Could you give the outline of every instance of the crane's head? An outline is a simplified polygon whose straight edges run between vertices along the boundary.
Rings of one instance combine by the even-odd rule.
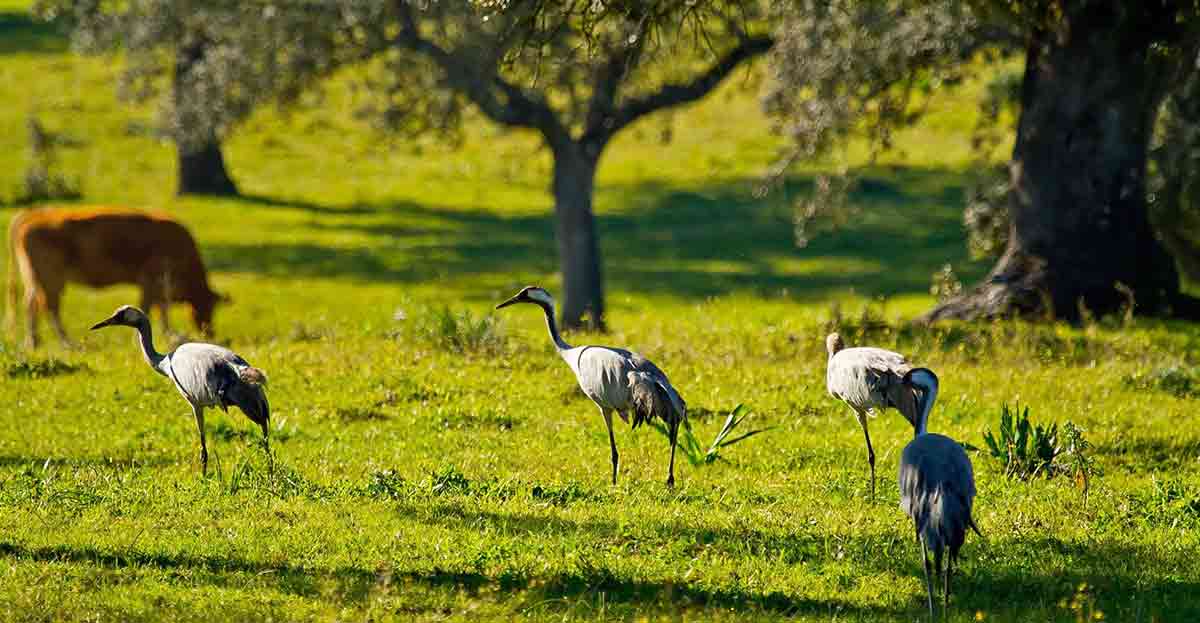
[[[116,310],[113,315],[106,319],[93,325],[90,329],[94,330],[108,326],[113,326],[117,325],[134,327],[138,327],[140,324],[148,322],[148,318],[144,312],[135,307],[127,305],[123,305]]]
[[[838,333],[834,332],[828,335],[826,339],[826,344],[828,355],[831,357],[845,347],[844,343],[841,337]]]
[[[527,286],[512,297],[496,306],[497,310],[518,303],[527,303],[536,304],[542,306],[554,307],[554,298],[544,289],[537,286]]]

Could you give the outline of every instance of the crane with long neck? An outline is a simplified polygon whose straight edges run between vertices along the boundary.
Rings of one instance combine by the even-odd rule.
[[[168,354],[159,353],[154,346],[150,320],[142,310],[129,306],[122,306],[110,317],[93,325],[92,330],[113,326],[128,326],[136,329],[139,347],[146,362],[158,373],[168,378],[192,408],[200,439],[202,472],[206,474],[208,457],[204,421],[204,408],[217,407],[227,411],[229,406],[236,406],[262,429],[263,448],[270,458],[269,439],[269,420],[270,410],[264,389],[267,379],[265,373],[228,349],[217,345],[202,343],[184,343]]]
[[[660,417],[667,426],[671,449],[668,471],[667,486],[674,486],[674,460],[679,426],[686,421],[686,404],[662,371],[651,362],[640,355],[629,350],[599,346],[572,346],[561,337],[555,317],[554,299],[545,289],[534,286],[528,286],[509,299],[497,305],[497,309],[520,303],[538,305],[544,313],[549,334],[558,353],[572,370],[582,391],[599,407],[609,434],[613,485],[617,482],[619,459],[612,422],[614,412],[627,422],[633,414],[632,427],[636,429],[641,423]]]
[[[939,386],[937,375],[927,368],[914,368],[905,374],[904,381],[919,391],[918,408],[913,440],[907,444],[902,453],[899,470],[900,507],[913,522],[917,538],[921,545],[930,617],[934,616],[934,597],[933,580],[940,573],[943,577],[943,610],[948,608],[952,568],[956,562],[968,528],[979,532],[972,515],[976,490],[971,463],[961,444],[947,436],[927,431],[928,418],[938,394]],[[934,561],[931,567],[929,553],[932,548]],[[948,549],[948,555],[943,569],[943,558]]]

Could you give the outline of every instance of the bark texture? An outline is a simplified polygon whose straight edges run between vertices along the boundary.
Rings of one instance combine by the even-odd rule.
[[[236,186],[228,173],[216,129],[209,127],[194,127],[210,125],[180,112],[193,109],[185,99],[197,96],[189,86],[194,82],[191,75],[197,64],[203,59],[205,42],[201,38],[181,45],[176,55],[172,84],[173,107],[176,119],[173,130],[177,153],[178,194],[230,196],[238,194]]]
[[[563,273],[564,296],[560,319],[564,326],[575,328],[584,326],[596,330],[604,330],[604,307],[602,265],[592,205],[594,190],[594,182],[600,147],[568,141],[554,149],[554,166],[553,189],[556,217],[556,233],[560,263]]]
[[[930,311],[925,320],[984,318],[1015,315],[1079,320],[1084,309],[1093,314],[1111,313],[1132,302],[1138,314],[1170,313],[1173,305],[1184,303],[1175,264],[1154,234],[1145,201],[1148,146],[1161,91],[1151,52],[1157,34],[1149,12],[1113,4],[1085,3],[1087,7],[1074,6],[1053,31],[1034,32],[1028,45],[1018,132],[1010,168],[1012,187],[1010,198],[1011,231],[1006,251],[982,284]]]

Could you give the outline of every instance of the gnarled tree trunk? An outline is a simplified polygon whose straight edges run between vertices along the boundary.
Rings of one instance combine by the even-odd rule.
[[[1011,229],[1007,249],[984,283],[928,313],[926,320],[1023,315],[1078,320],[1083,308],[1098,315],[1115,311],[1132,299],[1139,313],[1167,313],[1181,298],[1176,266],[1155,236],[1149,222],[1145,192],[1148,143],[1159,103],[1150,53],[1154,29],[1119,7],[1093,3],[1085,8],[1075,7],[1059,31],[1034,35],[1028,47],[1018,132],[1010,168],[1013,191],[1010,196]]]
[[[238,194],[236,186],[228,175],[219,141],[215,136],[196,146],[187,141],[177,141],[178,171],[178,181],[177,194],[188,194],[233,196]]]
[[[178,166],[178,178],[177,195],[191,194],[230,196],[239,193],[227,171],[216,128],[174,127]],[[177,126],[210,125],[181,113],[192,108],[185,98],[198,97],[189,87],[194,80],[191,76],[196,64],[203,59],[205,43],[201,36],[179,46],[176,56],[172,86],[172,94]]]
[[[601,148],[572,140],[563,140],[552,147],[554,162],[553,191],[556,215],[556,232],[564,290],[560,322],[565,328],[586,327],[603,331],[604,304],[601,259],[592,207],[595,175]]]

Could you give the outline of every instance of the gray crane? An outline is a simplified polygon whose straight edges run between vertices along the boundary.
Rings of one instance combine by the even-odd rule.
[[[919,410],[914,439],[906,445],[902,453],[899,470],[900,508],[913,520],[917,539],[921,543],[930,617],[934,616],[933,583],[938,574],[943,574],[943,613],[948,607],[952,570],[969,527],[982,537],[972,517],[973,500],[976,494],[972,465],[962,446],[948,436],[926,432],[928,416],[938,392],[938,379],[932,371],[924,368],[914,368],[905,374],[904,381],[919,391]],[[934,555],[934,573],[931,578],[930,548]],[[943,571],[943,555],[949,551]]]
[[[520,302],[540,306],[545,315],[550,336],[558,352],[574,373],[583,392],[599,407],[607,428],[611,446],[612,483],[616,485],[619,459],[613,429],[612,413],[617,412],[624,421],[629,422],[629,414],[633,413],[632,428],[636,429],[641,424],[654,418],[660,418],[668,426],[671,450],[667,482],[668,487],[674,487],[674,460],[679,426],[686,421],[686,404],[665,375],[657,366],[640,355],[624,349],[596,346],[571,346],[562,339],[555,320],[555,301],[545,289],[535,286],[527,286],[514,296],[498,305],[497,310]]]
[[[115,325],[134,327],[138,333],[140,347],[147,363],[158,373],[169,378],[192,408],[200,438],[202,472],[206,475],[208,458],[204,421],[204,408],[218,407],[227,412],[229,406],[238,406],[246,416],[261,427],[264,448],[269,458],[269,406],[264,389],[267,379],[263,371],[250,365],[241,357],[224,347],[205,343],[185,343],[165,355],[158,353],[153,346],[150,320],[141,309],[126,305],[118,308],[112,316],[92,326],[92,330]]]
[[[871,500],[875,498],[875,456],[869,434],[867,417],[890,407],[896,408],[914,427],[916,420],[916,398],[913,388],[904,382],[905,374],[913,368],[902,355],[884,349],[869,347],[846,348],[840,334],[832,333],[825,338],[829,358],[827,366],[827,391],[831,396],[840,400],[852,408],[863,431],[866,442],[871,478]]]

